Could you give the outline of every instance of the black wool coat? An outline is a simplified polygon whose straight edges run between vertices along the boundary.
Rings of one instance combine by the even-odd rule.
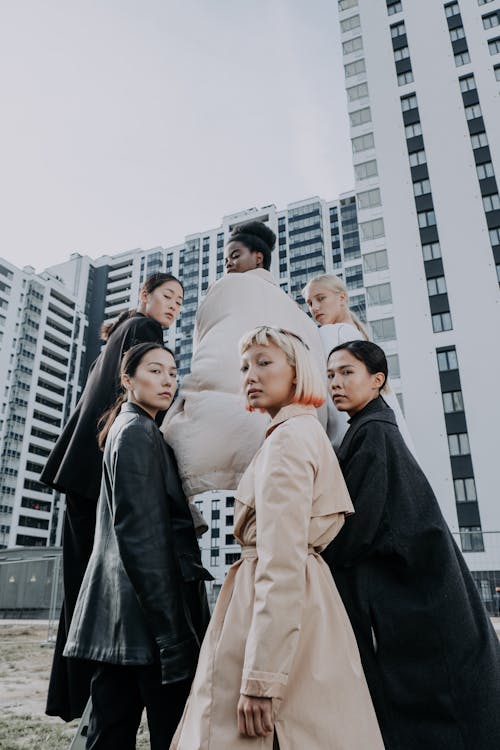
[[[75,409],[53,449],[40,478],[42,482],[64,493],[73,494],[92,500],[96,503],[99,495],[102,469],[102,455],[97,442],[97,424],[103,413],[114,404],[120,392],[120,367],[123,356],[131,347],[139,343],[156,342],[163,346],[163,332],[160,324],[140,313],[136,313],[120,325],[110,336],[104,348],[92,366],[83,392]]]
[[[353,417],[338,454],[339,460],[356,511],[324,553],[355,632],[367,680],[387,750],[496,750],[500,745],[500,652],[498,640],[464,560],[451,535],[428,481],[400,435],[393,412],[379,397]]]
[[[191,514],[182,490],[174,455],[166,444],[154,420],[136,404],[125,403],[106,440],[94,546],[77,601],[64,652],[64,656],[123,665],[149,664],[157,660],[161,662],[162,680],[166,684],[188,679],[194,675],[200,645],[209,617],[204,581],[213,578],[203,567]]]

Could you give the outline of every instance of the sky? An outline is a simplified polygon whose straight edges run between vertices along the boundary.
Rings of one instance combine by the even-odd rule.
[[[65,0],[0,0],[0,83],[2,94],[0,125],[0,255],[19,266],[32,265],[38,270],[63,261],[74,251],[94,257],[140,247],[144,249],[181,243],[186,235],[219,226],[223,216],[246,208],[274,203],[278,208],[314,195],[330,200],[353,187],[353,181],[336,2],[329,0]]]

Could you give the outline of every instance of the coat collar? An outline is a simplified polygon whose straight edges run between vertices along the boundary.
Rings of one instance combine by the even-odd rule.
[[[366,418],[390,422],[396,424],[396,421],[394,413],[386,403],[382,396],[379,397],[371,401],[362,409],[351,417],[348,422],[351,426],[355,426],[360,421],[364,418]]]
[[[121,405],[120,413],[134,413],[139,415],[144,416],[154,421],[150,414],[137,404],[128,401]]]
[[[299,404],[289,404],[281,409],[271,421],[266,430],[266,437],[280,424],[289,419],[297,416],[310,415],[316,416],[316,407]]]
[[[277,287],[277,283],[271,272],[265,269],[261,268],[257,268],[249,271],[245,272],[245,274],[250,274],[259,276],[263,280],[268,282]]]

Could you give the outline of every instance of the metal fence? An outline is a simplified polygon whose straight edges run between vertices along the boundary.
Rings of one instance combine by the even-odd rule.
[[[6,619],[47,620],[48,624],[47,641],[55,640],[57,627],[63,596],[61,565],[61,551],[57,550],[52,554],[46,554],[42,557],[30,557],[26,555],[9,559],[0,560],[0,618]]]
[[[48,621],[47,641],[53,641],[55,637],[63,595],[62,582],[61,549],[46,550],[41,556],[31,556],[28,549],[12,550],[13,556],[4,551],[3,560],[0,554],[0,619],[38,619]],[[500,616],[500,532],[483,532],[480,539],[474,531],[454,535],[459,546],[476,550],[466,556],[474,579],[487,610],[493,616]],[[222,584],[223,570],[214,570],[217,580],[207,585],[209,601],[212,609]]]

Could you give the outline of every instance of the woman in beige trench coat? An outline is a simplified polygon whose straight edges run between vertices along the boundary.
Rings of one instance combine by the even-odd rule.
[[[342,528],[345,514],[354,510],[331,445],[316,416],[315,406],[324,399],[323,382],[301,340],[295,334],[260,326],[241,341],[242,371],[249,410],[265,410],[272,418],[263,443],[240,481],[235,502],[235,534],[242,547],[242,558],[230,569],[221,591],[202,648],[194,683],[170,750],[271,750],[279,745],[280,750],[383,750],[383,744],[362,669],[353,632],[328,568],[319,554]]]

